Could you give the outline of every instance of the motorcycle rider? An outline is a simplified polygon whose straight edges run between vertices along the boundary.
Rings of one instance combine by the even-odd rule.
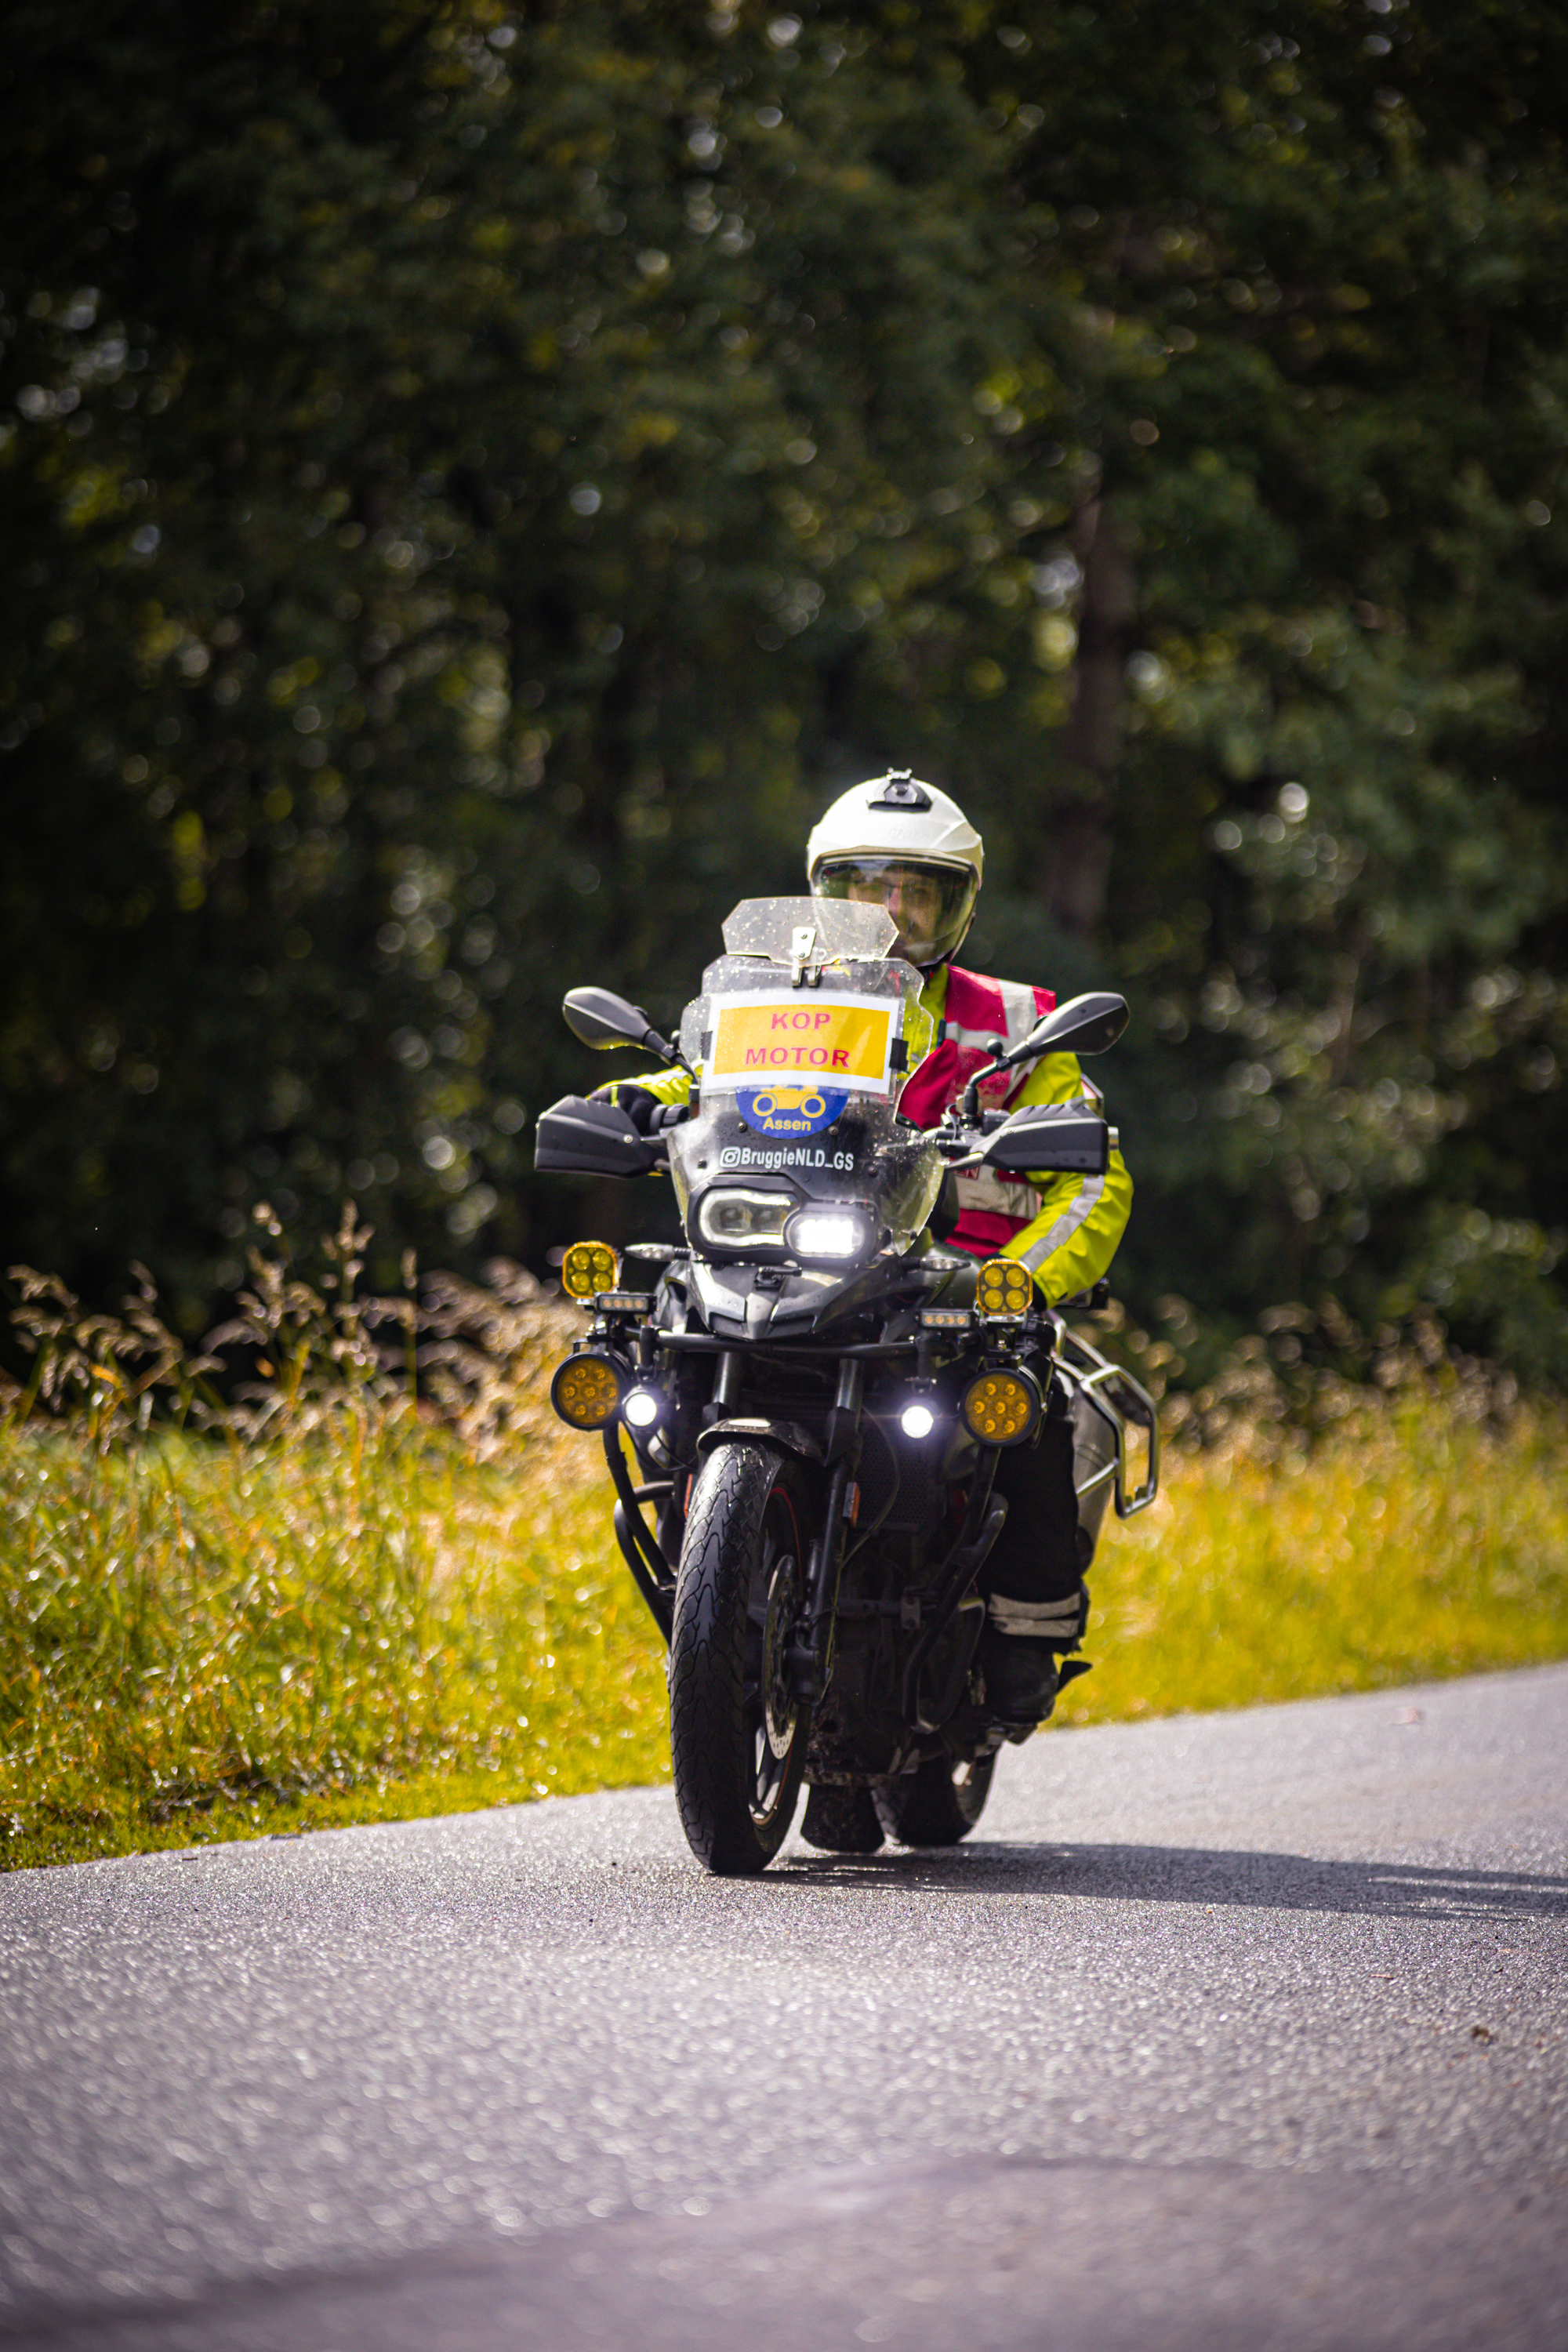
[[[1015,1047],[1056,1001],[1049,990],[981,976],[952,962],[972,923],[984,862],[981,837],[952,798],[903,771],[893,771],[844,793],[810,834],[805,862],[813,897],[883,904],[899,927],[894,950],[923,971],[921,1003],[935,1024],[936,1045],[905,1083],[900,1114],[930,1129],[989,1060],[997,1037]],[[1079,1645],[1089,1608],[1073,1476],[1073,1432],[1064,1391],[1053,1381],[1036,1444],[1002,1454],[994,1485],[1010,1507],[981,1577],[988,1612],[979,1654],[987,1705],[1012,1729],[1022,1732],[1049,1716],[1058,1685],[1058,1661]],[[1091,1286],[1109,1267],[1128,1219],[1132,1186],[1119,1152],[1113,1150],[1105,1177],[1060,1174],[1013,1179],[985,1169],[955,1176],[957,1220],[942,1245],[980,1259],[1004,1254],[1028,1265],[1042,1303],[1049,1307]],[[984,1109],[1100,1099],[1073,1055],[1051,1053],[980,1082]],[[880,1843],[862,1790],[814,1789],[802,1832],[810,1842],[843,1851]],[[600,1088],[599,1098],[616,1100],[646,1133],[689,1093],[684,1071],[658,1073]],[[858,1811],[869,1817],[857,1835]]]

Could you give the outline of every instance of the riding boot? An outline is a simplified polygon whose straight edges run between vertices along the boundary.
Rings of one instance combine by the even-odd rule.
[[[843,1853],[868,1853],[877,1851],[884,1842],[884,1832],[870,1790],[863,1786],[812,1785],[800,1832],[805,1842],[822,1851]]]
[[[993,1593],[986,1602],[986,1621],[978,1651],[987,1705],[1004,1723],[1037,1725],[1049,1718],[1063,1678],[1058,1663],[1078,1645],[1089,1614],[1088,1588],[1081,1584],[1067,1598],[1047,1601],[1021,1601]]]
[[[1060,1382],[1053,1382],[1047,1410],[1034,1443],[1004,1454],[998,1465],[995,1490],[1008,1501],[1008,1516],[981,1579],[987,1616],[977,1654],[988,1706],[1014,1733],[1048,1719],[1064,1678],[1058,1663],[1078,1646],[1087,1622],[1089,1598],[1082,1579],[1079,1516],[1073,1469],[1073,1430]]]

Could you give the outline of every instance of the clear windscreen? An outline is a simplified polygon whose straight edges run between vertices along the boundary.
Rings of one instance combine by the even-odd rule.
[[[826,908],[808,898],[744,901],[723,926],[727,952],[704,972],[703,992],[682,1017],[681,1051],[699,1074],[693,1118],[671,1133],[670,1164],[683,1212],[690,1196],[713,1185],[759,1176],[781,1180],[804,1199],[852,1200],[873,1208],[894,1244],[905,1244],[924,1226],[942,1171],[928,1139],[900,1122],[896,1109],[904,1084],[934,1043],[933,1024],[921,1004],[919,971],[888,953],[895,929],[884,908],[848,903]]]
[[[804,957],[815,963],[841,958],[884,959],[890,955],[898,927],[883,906],[798,898],[773,898],[741,901],[724,923],[722,935],[726,951],[732,956],[754,956],[789,964]]]

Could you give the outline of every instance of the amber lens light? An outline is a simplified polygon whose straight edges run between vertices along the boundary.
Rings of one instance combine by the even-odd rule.
[[[970,1433],[983,1444],[1002,1446],[1016,1444],[1029,1438],[1040,1412],[1039,1394],[1032,1381],[1021,1374],[1004,1370],[981,1373],[970,1383],[960,1404],[962,1418]]]
[[[613,1291],[616,1286],[619,1265],[614,1249],[600,1242],[585,1241],[574,1244],[565,1252],[562,1267],[562,1285],[569,1297],[587,1302],[599,1293]]]
[[[557,1369],[551,1386],[551,1402],[560,1419],[578,1431],[596,1431],[606,1425],[618,1409],[622,1382],[614,1366],[603,1358],[587,1353],[570,1358]]]
[[[982,1263],[976,1275],[976,1305],[980,1314],[986,1318],[1013,1319],[1027,1314],[1032,1300],[1032,1278],[1027,1268],[1018,1260],[999,1256]]]

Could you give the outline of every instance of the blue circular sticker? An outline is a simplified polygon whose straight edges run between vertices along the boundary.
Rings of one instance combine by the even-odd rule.
[[[754,1132],[770,1137],[796,1137],[816,1135],[833,1124],[843,1112],[848,1098],[847,1091],[814,1087],[774,1086],[740,1089],[737,1098],[741,1118]]]

